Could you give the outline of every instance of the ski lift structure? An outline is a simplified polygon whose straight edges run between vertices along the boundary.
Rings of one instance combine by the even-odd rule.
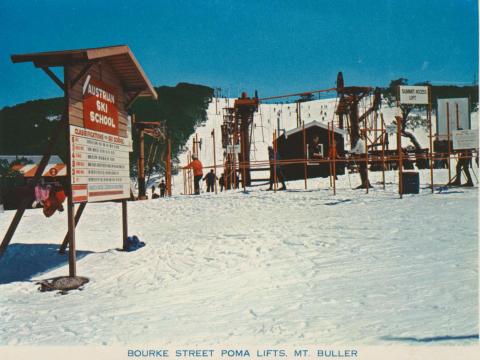
[[[248,186],[258,186],[253,183],[267,182],[269,178],[253,178],[252,173],[269,171],[272,164],[267,160],[251,160],[252,145],[256,147],[252,137],[255,126],[253,121],[255,113],[260,110],[261,131],[264,138],[270,138],[263,133],[263,120],[260,104],[271,101],[277,101],[295,97],[296,127],[288,132],[280,128],[280,119],[282,115],[283,101],[278,111],[274,111],[278,127],[272,137],[272,144],[275,151],[280,150],[284,158],[288,147],[289,135],[298,134],[302,134],[304,145],[303,157],[299,154],[279,161],[285,167],[296,167],[294,178],[299,178],[302,165],[306,190],[308,178],[319,176],[313,171],[309,172],[309,166],[316,161],[330,179],[330,184],[335,194],[335,175],[340,174],[346,166],[354,170],[364,162],[367,166],[367,183],[369,171],[382,171],[382,186],[385,190],[385,170],[398,170],[399,186],[398,192],[401,198],[404,192],[402,174],[404,168],[408,170],[415,163],[418,169],[430,169],[430,187],[433,193],[434,186],[433,171],[433,162],[439,159],[448,158],[454,152],[442,153],[434,153],[431,114],[431,91],[428,87],[429,97],[424,104],[427,111],[427,124],[429,132],[430,148],[402,148],[402,140],[401,117],[394,120],[394,125],[386,125],[384,115],[381,110],[381,93],[379,88],[364,86],[345,86],[343,72],[338,72],[336,82],[336,87],[332,88],[260,98],[255,90],[255,96],[250,97],[245,93],[234,101],[233,107],[223,107],[223,122],[221,126],[221,140],[224,151],[224,160],[221,166],[215,160],[212,168],[222,167],[224,171],[224,185],[226,189],[237,188],[240,181],[244,189]],[[364,158],[356,156],[355,160],[343,158],[325,158],[313,161],[308,156],[309,128],[302,113],[302,104],[315,100],[315,94],[319,96],[323,93],[336,93],[335,108],[331,119],[326,118],[326,111],[320,121],[322,125],[324,154],[328,153],[334,142],[342,145],[337,148],[338,153],[342,153],[344,144],[355,145],[361,137],[365,144]],[[185,193],[191,193],[190,177],[185,176]],[[397,148],[392,148],[388,138],[396,134]],[[317,119],[308,119],[312,123]],[[368,185],[364,191],[369,192]],[[458,152],[457,159],[462,156]],[[300,137],[294,142],[300,142]]]
[[[167,129],[165,121],[146,121],[136,122],[134,116],[132,119],[135,127],[138,132],[138,183],[138,200],[147,200],[146,189],[146,185],[152,173],[154,162],[156,161],[158,149],[161,144],[166,145],[165,149],[166,149],[165,169],[166,187],[167,195],[171,196],[171,143],[167,135]],[[147,166],[145,166],[145,135],[154,139],[149,149],[147,160]],[[147,182],[146,180],[146,167],[148,172]]]

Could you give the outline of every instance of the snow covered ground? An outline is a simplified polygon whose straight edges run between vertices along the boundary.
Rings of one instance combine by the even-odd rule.
[[[427,187],[429,171],[421,173],[421,193],[398,199],[395,173],[387,173],[387,190],[376,184],[381,173],[370,173],[375,188],[368,193],[350,188],[359,184],[358,174],[340,176],[335,197],[328,187],[328,179],[310,179],[307,191],[303,190],[303,181],[288,183],[289,191],[274,193],[258,189],[196,196],[183,196],[129,203],[129,233],[138,235],[148,245],[132,253],[115,251],[121,244],[121,206],[114,203],[88,204],[77,229],[78,274],[91,278],[83,291],[73,291],[66,295],[38,292],[34,281],[68,274],[67,257],[55,253],[66,231],[67,224],[65,212],[46,219],[40,210],[28,210],[5,256],[0,259],[0,345],[69,345],[188,344],[301,345],[342,343],[355,344],[436,344],[476,344],[478,334],[478,188],[457,188],[432,194]],[[15,212],[0,213],[0,234],[4,234]],[[435,183],[446,182],[446,170],[435,170]]]

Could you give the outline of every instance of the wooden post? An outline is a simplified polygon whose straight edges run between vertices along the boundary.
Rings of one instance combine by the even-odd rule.
[[[430,169],[431,187],[431,191],[433,194],[434,190],[434,182],[433,173],[434,159],[433,152],[434,154],[433,143],[432,125],[431,116],[431,89],[429,86],[429,102],[427,112],[427,118],[429,126],[429,132],[430,152]],[[437,132],[438,134],[438,129]]]
[[[274,130],[273,137],[273,151],[274,149],[273,156],[273,173],[274,189],[275,194],[277,190],[277,171],[276,164],[277,160],[276,137],[276,130]]]
[[[401,142],[401,119],[400,117],[396,117],[397,121],[397,142],[398,162],[399,182],[399,190],[400,198],[403,198],[402,178],[403,174],[402,175],[403,167],[403,152]]]
[[[186,175],[186,169],[182,169],[183,176],[184,192],[183,192],[186,196],[187,192],[187,188]]]
[[[75,227],[77,226],[79,222],[84,209],[85,208],[87,203],[85,202],[81,202],[75,214]],[[68,245],[69,239],[69,235],[67,231],[67,234],[66,234],[59,250],[59,254],[64,254],[66,249]]]
[[[246,149],[246,145],[245,143],[247,139],[244,135],[243,130],[241,133],[241,139],[240,137],[241,142],[240,147],[241,145],[241,152],[242,156],[241,157],[241,162],[240,160],[239,165],[242,175],[242,186],[244,191],[246,191],[246,160],[247,156]]]
[[[199,158],[200,158],[199,145],[198,137],[198,133],[196,133],[195,136],[195,149],[194,154]]]
[[[364,122],[364,128],[365,148],[365,164],[366,184],[366,192],[368,195],[369,191],[369,187],[370,183],[369,181],[368,162],[369,158],[368,153],[368,145],[367,126],[367,119],[365,119]]]
[[[225,192],[229,189],[227,189],[228,178],[227,180],[228,174],[228,153],[227,156],[227,162],[226,160],[223,165],[224,173],[223,171],[224,180],[223,178],[224,184],[224,190]]]
[[[327,131],[328,145],[329,151],[330,151],[332,143],[331,142],[331,137],[330,124],[328,121],[327,126]],[[328,159],[329,171],[329,179],[330,187],[333,188],[332,175],[332,164],[330,160],[331,159]],[[328,156],[328,153],[327,154]]]
[[[382,142],[381,140],[382,150],[381,152],[382,156],[382,175],[383,189],[385,190],[386,187],[385,182],[385,160],[384,156],[385,146],[385,136],[388,136],[385,131],[384,126],[384,122],[383,113],[380,113],[381,123],[381,130]]]
[[[188,194],[191,195],[193,191],[192,190],[192,170],[190,169],[187,170],[188,186]],[[187,159],[189,164],[192,160],[191,152],[189,152]]]
[[[172,165],[171,156],[171,141],[172,140],[168,139],[167,144],[167,153],[166,180],[166,185],[167,195],[170,196],[172,195],[172,182],[171,184],[172,176],[171,172],[172,174],[171,163]]]
[[[307,177],[308,179],[307,170],[307,156],[306,143],[306,139],[305,124],[303,120],[302,124],[303,140],[304,162],[304,178],[305,184],[304,182],[305,190],[307,190]]]
[[[138,167],[138,200],[146,200],[146,192],[145,175],[144,142],[144,131],[141,127],[139,130],[139,141],[138,146],[139,146],[138,150],[139,154]]]
[[[449,107],[449,104],[447,100],[446,104],[446,108],[447,126],[447,131],[448,159],[448,170],[449,184],[451,181],[451,146],[450,127]]]
[[[335,141],[334,122],[332,119],[332,138],[333,152],[332,150],[333,156],[333,185],[334,195],[336,195],[336,164],[337,150]]]
[[[122,231],[123,245],[122,247],[124,251],[126,251],[128,246],[128,221],[127,206],[127,202],[126,200],[122,200]]]
[[[213,145],[213,149],[214,165],[214,173],[215,177],[214,182],[215,194],[219,193],[218,192],[217,187],[217,180],[216,159],[216,152],[215,135],[215,129],[212,130]]]
[[[75,222],[74,207],[72,189],[72,174],[71,151],[71,140],[69,118],[69,94],[68,94],[70,86],[69,73],[69,69],[66,64],[64,67],[64,98],[67,117],[67,121],[65,121],[66,132],[68,141],[68,147],[66,163],[67,167],[67,185],[66,189],[67,203],[68,235],[69,239],[69,277],[76,277],[76,256],[75,233]]]
[[[232,139],[232,150],[231,155],[233,160],[232,164],[233,170],[231,173],[232,179],[231,184],[233,184],[232,189],[233,190],[235,190],[237,186],[237,174],[236,165],[237,167],[236,160],[236,155],[235,146],[238,142],[238,135],[237,122],[235,119],[235,126],[234,135]]]

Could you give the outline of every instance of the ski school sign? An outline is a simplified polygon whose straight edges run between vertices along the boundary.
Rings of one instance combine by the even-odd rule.
[[[113,70],[105,64],[103,66],[93,65],[81,81],[74,88],[70,100],[70,152],[72,199],[74,203],[91,202],[126,199],[130,197],[129,158],[129,142],[127,129],[128,115],[124,104],[126,96],[120,81]],[[75,74],[77,69],[73,66],[71,72]]]
[[[54,132],[48,139],[47,150],[43,155],[31,183],[32,188],[37,184],[48,163],[51,153],[64,129],[68,143],[68,154],[66,160],[67,178],[65,189],[67,200],[66,208],[68,223],[68,231],[59,250],[62,254],[69,246],[69,277],[76,277],[76,253],[75,228],[87,203],[95,201],[122,200],[122,228],[123,250],[128,248],[127,200],[130,196],[129,159],[130,142],[128,128],[128,110],[137,97],[142,96],[157,98],[156,92],[127,45],[11,55],[13,63],[31,62],[38,68],[42,69],[62,90],[65,107],[61,119]],[[25,197],[18,209],[0,246],[0,258],[7,248],[26,209],[31,202],[30,197]],[[63,67],[63,80],[53,71],[50,67]],[[75,203],[79,204],[76,209]]]
[[[116,103],[117,97],[113,88],[101,81],[92,79],[91,76],[87,76],[86,80],[83,87],[83,116],[85,128],[106,133],[113,135],[118,136],[119,132],[119,125],[117,105]]]

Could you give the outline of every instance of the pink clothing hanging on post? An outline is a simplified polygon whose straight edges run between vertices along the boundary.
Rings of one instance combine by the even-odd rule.
[[[49,198],[50,192],[50,188],[48,187],[42,187],[41,185],[37,185],[36,187],[35,185],[35,198],[38,203],[43,202],[47,199]]]

